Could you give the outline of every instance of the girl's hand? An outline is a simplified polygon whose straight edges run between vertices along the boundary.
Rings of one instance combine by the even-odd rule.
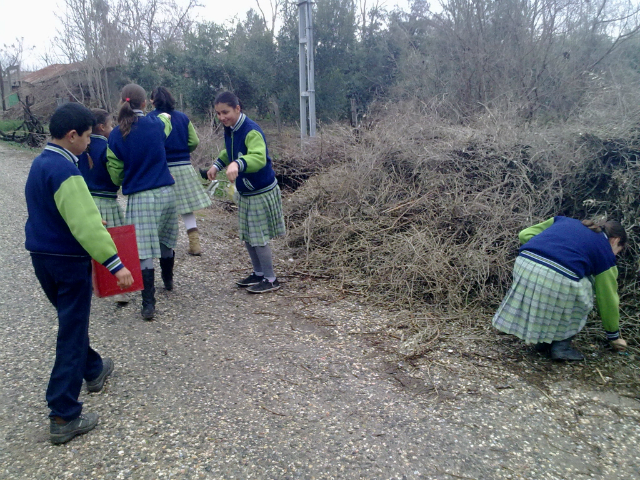
[[[218,168],[216,166],[212,166],[207,172],[207,177],[210,181],[214,181],[216,177],[218,172]]]
[[[232,162],[227,166],[226,173],[228,180],[233,183],[236,179],[238,176],[238,167],[239,169],[238,163],[234,161],[235,162]]]
[[[627,342],[623,339],[621,338],[617,338],[619,339],[613,340],[610,342],[611,346],[617,351],[625,351],[627,346]]]
[[[171,115],[165,112],[161,113],[160,112],[159,116],[163,116],[167,118],[167,119],[171,119]]]

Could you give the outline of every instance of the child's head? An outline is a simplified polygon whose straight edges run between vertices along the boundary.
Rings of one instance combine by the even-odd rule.
[[[230,92],[226,91],[221,93],[215,98],[214,107],[219,120],[222,122],[225,127],[231,127],[235,125],[239,118],[242,110],[240,102],[236,95]]]
[[[49,122],[49,131],[55,143],[59,144],[70,151],[75,155],[79,155],[84,152],[89,144],[92,128],[95,124],[95,120],[91,111],[84,106],[78,103],[66,103],[56,109]]]
[[[142,109],[146,103],[146,93],[143,87],[139,85],[131,83],[124,86],[121,91],[121,100],[123,104],[127,104],[132,109]]]
[[[609,220],[603,225],[603,229],[609,240],[615,255],[619,253],[626,247],[628,239],[627,234],[623,226],[617,221]]]
[[[170,112],[175,109],[175,100],[171,93],[167,88],[161,86],[155,88],[152,92],[150,97],[153,104],[155,108],[164,112]]]
[[[66,103],[56,109],[50,120],[49,126],[49,130],[53,139],[63,139],[69,132],[74,130],[80,135],[94,126],[95,122],[92,112],[89,109],[78,103]]]
[[[96,108],[91,110],[94,116],[96,124],[93,128],[93,133],[97,135],[101,135],[108,138],[113,128],[113,124],[111,116],[106,110]]]
[[[624,249],[628,240],[627,234],[623,226],[618,221],[610,220],[603,223],[590,220],[583,220],[582,223],[591,230],[597,233],[604,231],[608,238],[613,250],[616,255]]]
[[[137,116],[134,110],[143,110],[146,105],[146,92],[142,87],[136,84],[128,84],[121,90],[121,105],[117,119],[123,138],[126,138],[129,133],[130,133],[131,127],[136,120]]]

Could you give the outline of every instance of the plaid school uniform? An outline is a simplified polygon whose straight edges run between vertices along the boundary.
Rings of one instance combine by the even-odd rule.
[[[592,309],[594,296],[592,284],[587,276],[575,281],[555,271],[548,267],[519,255],[515,262],[512,285],[492,320],[494,327],[503,332],[514,335],[530,344],[549,343],[566,339],[575,335],[584,327],[589,313]]]
[[[250,196],[244,196],[236,192],[235,199],[238,206],[239,232],[240,239],[247,242],[252,246],[263,246],[267,245],[270,239],[284,235],[286,231],[284,220],[281,197],[281,192],[278,185],[274,188],[262,194]]]
[[[168,248],[176,248],[178,236],[178,218],[176,210],[175,196],[172,185],[154,189],[142,191],[129,195],[126,212],[126,223],[135,225],[137,242],[140,259],[155,258],[160,258],[161,254],[160,242]]]
[[[106,227],[108,228],[113,227],[117,227],[125,225],[125,217],[121,208],[116,199],[93,196],[93,199],[100,213],[103,220],[107,222]]]
[[[191,165],[179,165],[173,166],[169,165],[169,169],[175,181],[174,189],[177,205],[177,213],[180,215],[206,208],[211,205],[211,199],[206,195],[199,176]]]

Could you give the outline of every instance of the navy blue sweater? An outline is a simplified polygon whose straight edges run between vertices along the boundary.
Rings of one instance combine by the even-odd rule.
[[[113,273],[123,268],[114,243],[110,235],[102,224],[100,214],[78,169],[75,164],[77,160],[75,156],[60,146],[50,143],[33,162],[28,177],[25,188],[28,217],[25,227],[26,240],[25,248],[34,254],[44,254],[60,256],[91,257],[105,266]]]
[[[118,186],[114,184],[107,170],[107,155],[108,141],[106,137],[99,135],[92,134],[88,151],[78,157],[78,167],[87,184],[92,196],[115,199],[117,196]],[[89,163],[89,155],[93,163],[93,168]]]
[[[199,139],[193,125],[185,114],[179,111],[175,110],[165,112],[157,109],[147,115],[156,117],[162,113],[167,113],[171,115],[171,120],[172,130],[165,142],[165,149],[168,166],[171,167],[182,165],[191,165],[190,153],[196,148],[199,143]]]
[[[244,196],[252,196],[267,192],[276,187],[277,183],[266,143],[265,135],[257,123],[248,118],[245,114],[241,113],[237,123],[232,127],[224,127],[225,150],[221,151],[218,158],[213,164],[221,171],[232,161],[237,162],[239,173],[235,183],[238,193]]]
[[[521,243],[520,256],[545,266],[575,281],[579,280],[587,276],[591,279],[595,292],[598,309],[609,340],[619,339],[619,300],[617,282],[618,273],[615,254],[605,233],[596,233],[585,226],[578,220],[561,216],[557,216],[519,232],[519,239]]]
[[[579,220],[561,216],[556,216],[549,227],[531,237],[520,248],[520,254],[530,252],[554,261],[574,273],[578,279],[591,275],[596,276],[608,270],[616,265],[616,259],[606,235],[602,233],[597,233],[584,226]],[[559,273],[568,276],[565,272],[560,271]]]
[[[123,194],[128,195],[139,192],[158,188],[175,183],[167,164],[164,143],[171,129],[171,123],[166,124],[157,116],[144,116],[141,111],[136,111],[138,116],[126,138],[123,138],[120,127],[116,126],[109,136],[108,144],[109,148],[107,166],[113,182],[122,185]]]

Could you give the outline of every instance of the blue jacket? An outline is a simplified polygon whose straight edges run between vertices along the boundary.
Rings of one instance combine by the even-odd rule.
[[[123,138],[120,127],[116,126],[111,133],[108,140],[107,167],[113,182],[117,185],[122,185],[123,194],[128,195],[139,192],[158,188],[175,183],[167,164],[164,143],[171,131],[171,123],[166,117],[146,116],[139,110],[135,110],[138,118],[133,124],[127,137]]]
[[[575,274],[573,279],[578,280],[587,276],[596,276],[617,265],[616,259],[606,235],[602,233],[597,233],[584,226],[579,220],[561,216],[557,216],[547,221],[550,225],[527,239],[523,238],[528,229],[520,233],[520,240],[527,241],[520,248],[520,253],[526,255],[528,251],[553,261]],[[570,278],[573,277],[565,271],[558,272]],[[538,224],[542,227],[545,224]]]
[[[242,112],[234,127],[225,127],[225,149],[221,151],[214,165],[221,171],[232,161],[237,161],[239,174],[235,183],[238,193],[244,196],[251,196],[268,192],[278,185],[269,155],[265,137],[260,127]]]
[[[28,217],[25,227],[26,240],[25,246],[31,253],[36,254],[93,258],[114,273],[123,268],[114,243],[110,235],[102,224],[101,216],[76,165],[77,159],[72,153],[57,145],[49,143],[38,157],[33,161],[26,184],[25,189]]]
[[[165,149],[168,166],[171,167],[182,165],[191,165],[190,153],[195,150],[199,143],[199,139],[193,125],[187,116],[182,112],[175,110],[165,112],[171,115],[171,120],[172,130],[165,142]],[[164,111],[156,109],[147,115],[156,117]]]
[[[108,141],[106,137],[99,135],[92,134],[88,151],[78,157],[78,167],[83,176],[92,195],[96,197],[111,198],[116,199],[119,186],[114,184],[107,170],[107,157]],[[89,156],[94,164],[92,168],[89,163]]]

